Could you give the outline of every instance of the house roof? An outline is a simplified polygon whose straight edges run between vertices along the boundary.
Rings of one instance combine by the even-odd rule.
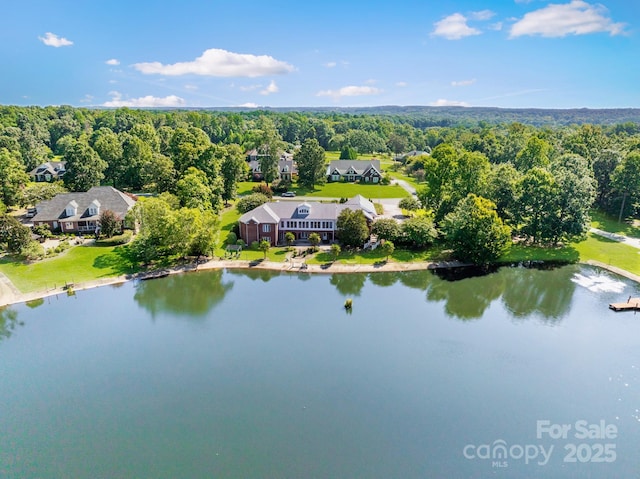
[[[100,212],[110,210],[114,212],[118,218],[124,219],[125,214],[135,205],[136,200],[120,191],[110,186],[92,187],[88,192],[67,193],[56,195],[53,199],[39,203],[36,207],[37,213],[33,220],[34,222],[41,221],[57,221],[63,219],[67,221],[90,220],[96,220],[100,215],[90,215],[89,210],[90,206],[96,206],[96,200],[100,208]],[[77,203],[77,214],[72,216],[66,216],[65,208],[69,205],[76,206],[72,204]]]
[[[278,162],[278,169],[280,173],[286,172],[293,173],[297,173],[297,167],[295,163],[292,159],[286,159],[280,158]],[[261,172],[260,167],[260,162],[257,160],[250,160],[248,163],[249,167],[252,172],[257,173]]]
[[[39,165],[35,168],[29,173],[31,176],[35,176],[37,174],[44,174],[48,173],[54,176],[60,175],[64,174],[65,170],[66,162],[64,161],[49,161],[51,162],[46,162]]]
[[[250,222],[261,223],[276,223],[284,219],[327,220],[335,220],[344,209],[361,210],[369,220],[375,218],[375,209],[369,201],[361,197],[361,200],[356,200],[357,197],[352,199],[356,201],[341,204],[335,203],[305,202],[298,203],[293,201],[280,201],[267,203],[256,208],[246,213],[239,218],[240,222],[245,224]],[[299,214],[297,209],[301,206],[307,206],[309,210],[309,214]],[[367,204],[371,205],[372,212],[364,208]]]
[[[381,171],[380,160],[374,159],[372,160],[332,160],[327,168],[327,175],[330,175],[333,171],[337,170],[339,173],[344,174],[352,167],[358,176],[363,174],[372,167],[376,169],[380,173]]]

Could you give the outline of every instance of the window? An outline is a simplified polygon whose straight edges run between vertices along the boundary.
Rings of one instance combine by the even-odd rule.
[[[378,183],[378,178],[379,177],[375,176],[373,178],[373,183]]]
[[[66,222],[65,224],[65,228],[69,230],[69,229],[73,229],[73,223],[71,222]]]
[[[263,226],[262,231],[266,233],[271,231],[271,224],[263,224]]]

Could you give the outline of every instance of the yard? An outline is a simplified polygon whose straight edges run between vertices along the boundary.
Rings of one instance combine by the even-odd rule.
[[[0,257],[0,272],[6,275],[19,290],[24,293],[60,287],[67,283],[79,283],[126,274],[133,272],[128,263],[119,253],[117,246],[75,246],[56,257],[28,264],[11,256]]]

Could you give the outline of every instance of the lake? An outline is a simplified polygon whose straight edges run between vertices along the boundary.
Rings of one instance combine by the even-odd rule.
[[[638,284],[587,266],[566,266],[554,269],[503,268],[492,274],[453,281],[428,271],[372,274],[297,275],[248,270],[201,272],[90,290],[10,307],[0,311],[0,478],[31,478],[587,478],[636,477],[640,468],[640,316],[609,311],[608,303],[640,295]],[[346,298],[354,299],[351,313],[342,307]]]

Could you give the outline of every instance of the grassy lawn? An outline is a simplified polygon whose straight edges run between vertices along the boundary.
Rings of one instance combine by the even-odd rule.
[[[252,188],[260,184],[260,182],[246,181],[242,182],[239,182],[237,186],[237,196],[241,196],[252,193]]]
[[[600,211],[592,210],[591,213],[593,227],[609,232],[625,235],[631,237],[640,238],[640,228],[633,226],[630,222],[626,221],[618,222],[617,218]]]
[[[552,248],[548,248],[533,246],[526,246],[514,244],[510,248],[508,252],[499,258],[499,262],[508,263],[526,261],[549,261],[572,262],[576,262],[581,259],[579,253],[573,245],[562,247]]]
[[[428,250],[418,251],[400,249],[396,250],[389,258],[389,262],[418,262],[444,260],[449,259],[448,254],[438,247],[434,247]],[[338,257],[336,263],[343,264],[374,264],[386,261],[386,256],[378,249],[373,251],[342,251]],[[333,256],[329,253],[321,252],[311,256],[307,257],[306,262],[310,264],[323,264],[333,262]]]
[[[20,291],[25,293],[62,286],[66,283],[78,283],[125,274],[133,272],[125,259],[118,252],[117,247],[111,246],[75,246],[59,256],[34,263],[28,264],[7,255],[0,259],[0,271],[5,274]]]
[[[593,234],[589,234],[586,240],[573,245],[580,255],[580,260],[585,261],[590,259],[594,260],[617,267],[635,274],[640,275],[640,250],[636,248]]]
[[[318,185],[312,190],[294,186],[292,189],[299,196],[321,197],[342,198],[350,198],[359,194],[366,198],[376,199],[389,198],[401,198],[407,196],[407,192],[399,186],[395,185],[387,185],[361,184],[337,182],[333,182],[322,185]]]

